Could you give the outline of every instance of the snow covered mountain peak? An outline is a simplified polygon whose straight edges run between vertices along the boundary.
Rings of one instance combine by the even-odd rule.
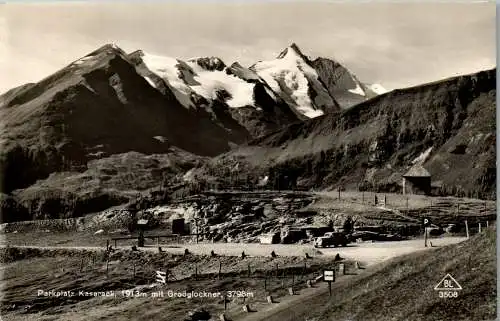
[[[297,45],[292,44],[280,53],[276,59],[267,61],[260,61],[251,67],[284,101],[295,109],[297,113],[305,116],[308,118],[313,118],[322,115],[326,111],[338,108],[338,104],[330,95],[325,87],[322,83],[315,69],[309,63],[308,58],[303,55]]]
[[[223,103],[230,108],[253,107],[258,111],[274,106],[282,101],[300,118],[304,119],[316,117],[328,112],[337,111],[375,96],[385,91],[382,86],[363,83],[344,67],[335,61],[324,58],[318,58],[313,61],[301,51],[297,44],[291,42],[274,60],[260,61],[248,68],[237,62],[227,66],[221,58],[212,56],[194,58],[183,60],[149,54],[140,50],[129,55],[141,63],[146,71],[142,76],[153,86],[163,92],[168,87],[182,105],[189,109],[205,108],[215,102]]]
[[[277,59],[282,59],[286,57],[288,55],[294,55],[300,57],[305,60],[308,60],[306,56],[304,55],[300,49],[297,44],[293,43],[287,47],[278,55]]]

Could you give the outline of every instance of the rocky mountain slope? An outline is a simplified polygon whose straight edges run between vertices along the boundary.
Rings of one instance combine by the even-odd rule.
[[[166,153],[172,145],[197,155],[213,156],[230,149],[230,143],[241,143],[248,137],[243,131],[232,133],[206,116],[191,112],[178,103],[171,95],[163,95],[156,90],[137,72],[125,53],[115,46],[107,45],[76,61],[52,75],[35,84],[26,85],[1,97],[0,116],[3,125],[0,130],[1,142],[0,167],[4,173],[2,190],[7,192],[30,185],[37,180],[57,171],[84,170],[88,161],[116,154],[134,151],[145,154]]]
[[[416,163],[421,164],[432,174],[433,193],[486,198],[495,198],[496,153],[495,110],[496,82],[495,69],[474,74],[452,78],[415,87],[393,91],[359,104],[343,112],[316,118],[303,123],[291,125],[284,129],[254,140],[250,144],[215,158],[200,171],[209,179],[214,176],[227,178],[224,184],[263,184],[271,188],[287,189],[292,188],[328,188],[341,186],[352,189],[363,189],[383,191],[401,191],[402,175]]]
[[[318,73],[319,77],[326,87],[331,96],[334,97],[340,106],[345,109],[381,94],[385,93],[386,91],[380,84],[373,84],[371,85],[363,83],[353,74],[343,66],[334,60],[319,57],[310,63]]]
[[[384,90],[380,86],[362,83],[342,65],[325,58],[310,59],[294,44],[285,49],[276,59],[257,63],[247,68],[236,62],[230,65],[215,57],[205,57],[183,60],[153,55],[140,51],[128,54],[110,43],[79,59],[41,81],[16,87],[0,96],[0,168],[2,175],[0,194],[2,221],[82,215],[127,202],[138,194],[160,186],[197,181],[195,190],[206,186],[198,183],[206,178],[221,187],[234,184],[257,185],[279,189],[348,186],[352,188],[396,191],[400,189],[401,174],[416,162],[423,163],[433,176],[434,184],[439,193],[493,198],[495,173],[495,79],[494,70],[374,96]]]

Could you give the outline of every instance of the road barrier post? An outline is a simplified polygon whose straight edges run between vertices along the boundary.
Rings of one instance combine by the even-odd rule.
[[[428,227],[424,226],[424,246],[427,247],[427,228]]]

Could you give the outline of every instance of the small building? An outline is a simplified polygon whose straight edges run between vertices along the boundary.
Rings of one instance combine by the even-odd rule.
[[[411,168],[408,172],[403,175],[403,194],[422,194],[427,195],[431,193],[431,175],[422,165],[418,164]]]

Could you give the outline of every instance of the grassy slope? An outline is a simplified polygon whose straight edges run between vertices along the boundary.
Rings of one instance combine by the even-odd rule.
[[[120,291],[155,282],[155,270],[169,268],[176,281],[162,288],[165,292],[170,289],[181,291],[205,291],[210,292],[244,290],[254,293],[255,297],[248,300],[252,305],[265,303],[264,286],[265,272],[274,275],[275,265],[279,264],[279,276],[286,272],[286,278],[268,278],[267,289],[277,296],[286,295],[286,287],[292,283],[291,272],[296,273],[295,282],[301,281],[297,289],[305,286],[304,280],[319,274],[322,269],[330,265],[333,258],[320,258],[308,260],[308,268],[302,277],[303,259],[298,257],[257,257],[242,259],[238,257],[174,256],[166,254],[119,251],[112,255],[109,262],[109,274],[107,278],[104,252],[73,251],[17,250],[0,250],[0,258],[3,264],[3,272],[1,285],[3,294],[0,303],[0,313],[5,320],[147,320],[155,319],[164,320],[182,320],[189,310],[203,306],[214,315],[222,311],[223,305],[219,299],[149,298],[124,298],[119,295],[114,299],[93,298],[77,296],[70,298],[37,296],[37,290],[112,291]],[[229,310],[241,312],[242,298],[231,300],[228,305]],[[191,277],[194,272],[196,263],[200,277],[198,282]],[[220,261],[223,267],[220,281],[216,276]],[[249,264],[252,272],[252,278],[247,278]],[[141,292],[148,293],[152,291],[144,288]],[[134,276],[134,262],[136,266],[136,272]]]
[[[494,320],[496,316],[496,230],[489,229],[463,243],[405,256],[394,260],[384,268],[371,275],[358,279],[353,283],[344,285],[336,290],[337,295],[327,305],[311,314],[316,321],[331,320],[372,321],[395,320],[456,321],[461,320],[465,321]],[[433,288],[449,272],[463,287],[456,299],[447,299],[439,298],[438,293]]]

